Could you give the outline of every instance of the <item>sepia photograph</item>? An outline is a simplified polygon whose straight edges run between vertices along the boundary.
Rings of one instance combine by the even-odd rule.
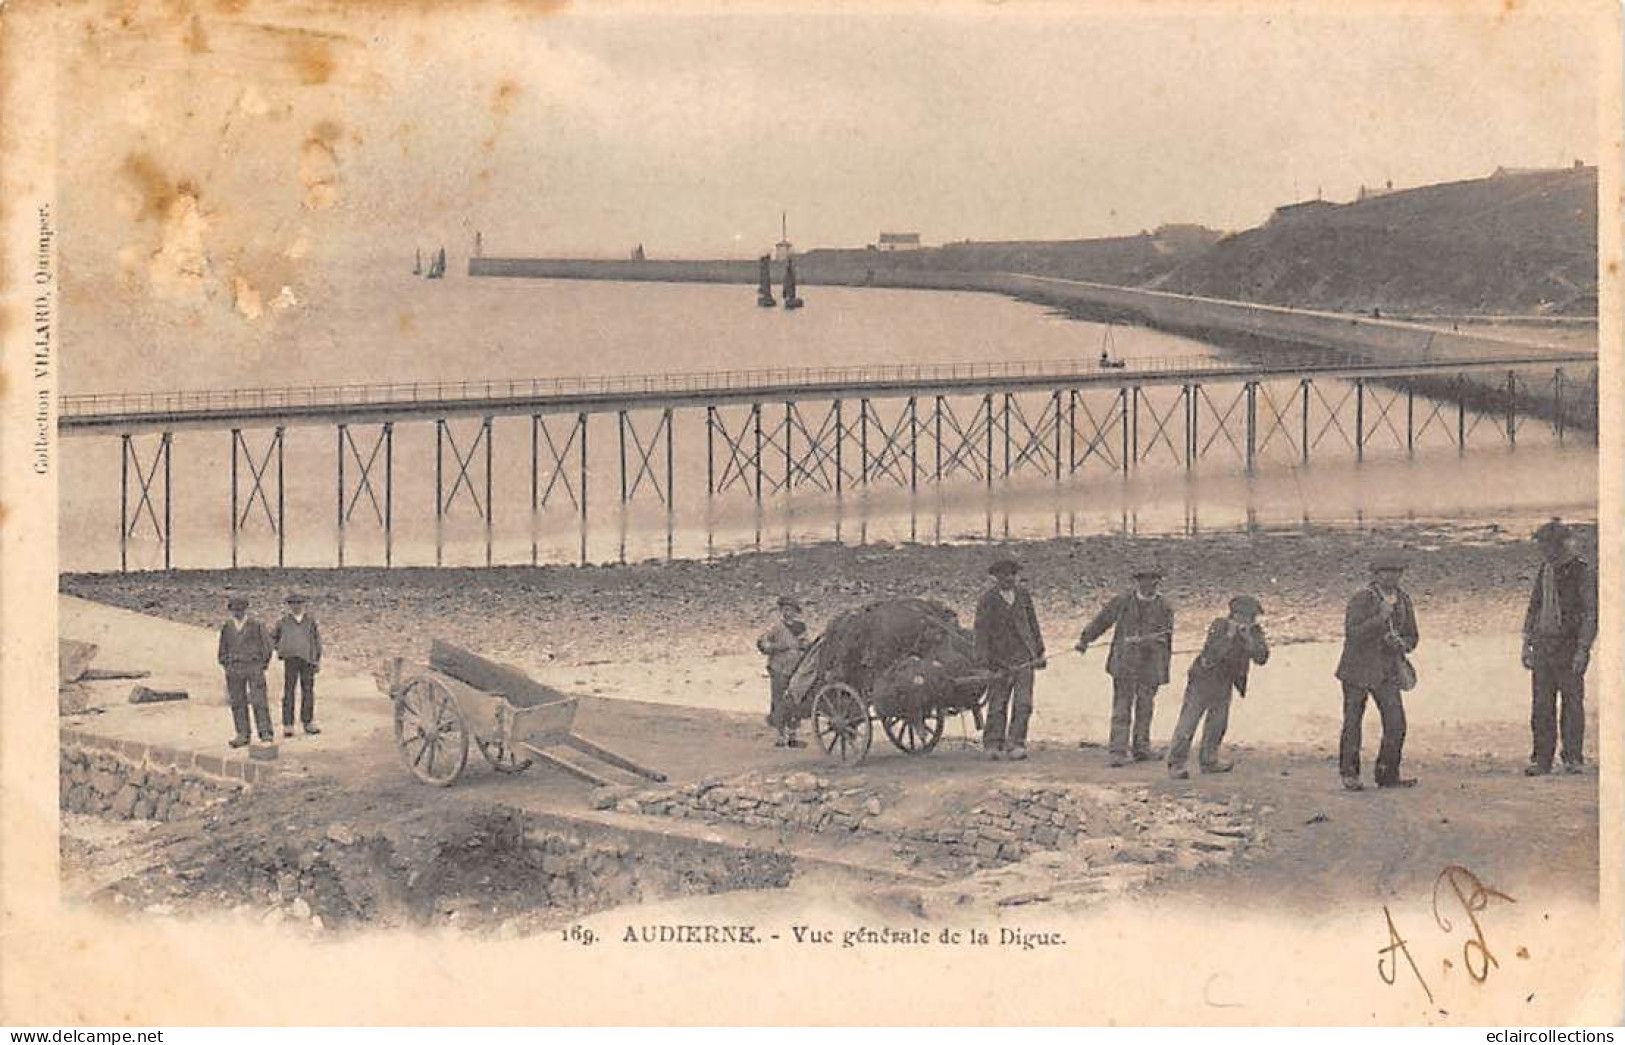
[[[1610,2],[1104,3],[342,3],[335,0],[17,0],[2,7],[5,183],[4,736],[0,1024],[72,1026],[553,1024],[1615,1026],[1625,1017],[1621,940],[1620,9]]]

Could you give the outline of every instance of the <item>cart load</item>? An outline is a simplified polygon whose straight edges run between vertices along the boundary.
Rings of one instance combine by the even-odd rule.
[[[790,680],[789,692],[804,716],[813,720],[815,734],[826,751],[845,760],[860,758],[867,752],[872,720],[877,718],[894,745],[909,753],[929,751],[940,739],[946,714],[979,709],[991,674],[977,662],[974,635],[960,625],[954,612],[940,603],[917,598],[876,602],[838,615],[808,650]]]

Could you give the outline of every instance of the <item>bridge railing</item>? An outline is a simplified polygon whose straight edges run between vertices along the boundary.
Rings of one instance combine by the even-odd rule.
[[[403,404],[642,394],[694,394],[759,389],[765,393],[815,386],[874,386],[1024,378],[1053,378],[1203,371],[1234,373],[1261,368],[1257,365],[1217,357],[1188,355],[1127,358],[1108,368],[1095,359],[1079,359],[740,369],[655,374],[279,387],[274,388],[67,395],[61,398],[60,413],[65,418],[139,414],[179,414]],[[1329,368],[1361,361],[1353,356],[1346,359],[1317,352],[1271,354],[1270,368]]]

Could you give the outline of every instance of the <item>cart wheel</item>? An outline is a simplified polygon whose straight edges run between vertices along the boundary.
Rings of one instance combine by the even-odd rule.
[[[818,691],[812,703],[812,718],[815,735],[823,751],[845,762],[856,762],[865,759],[872,741],[873,725],[866,703],[850,685],[836,682],[827,684]]]
[[[520,773],[533,766],[533,761],[528,758],[521,760],[517,752],[508,748],[501,738],[486,740],[476,736],[475,741],[481,753],[496,771],[504,773]]]
[[[900,750],[909,754],[921,754],[931,751],[939,742],[944,732],[945,716],[941,708],[930,708],[925,710],[922,720],[918,724],[907,715],[882,717],[881,724],[888,738]]]
[[[397,747],[411,772],[423,782],[445,787],[458,779],[467,764],[469,732],[459,708],[444,686],[430,678],[418,678],[410,682],[395,702],[394,728]]]

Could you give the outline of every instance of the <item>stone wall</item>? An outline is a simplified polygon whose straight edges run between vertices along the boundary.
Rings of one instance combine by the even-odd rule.
[[[211,757],[207,768],[199,769],[195,755],[150,745],[65,735],[59,754],[59,805],[65,811],[122,819],[166,821],[197,813],[217,803],[239,796],[249,782],[260,778],[261,766]]]
[[[825,834],[849,833],[884,838],[902,855],[967,870],[1002,866],[1048,851],[1085,850],[1113,861],[1144,863],[1177,862],[1180,850],[1233,853],[1256,839],[1256,819],[1249,810],[1190,798],[1162,797],[1154,801],[1146,790],[1130,792],[1095,785],[1041,781],[1013,781],[1000,784],[970,803],[926,817],[889,813],[885,796],[851,779],[836,787],[828,778],[802,772],[781,776],[746,775],[671,788],[604,787],[593,794],[594,807],[621,812]]]

